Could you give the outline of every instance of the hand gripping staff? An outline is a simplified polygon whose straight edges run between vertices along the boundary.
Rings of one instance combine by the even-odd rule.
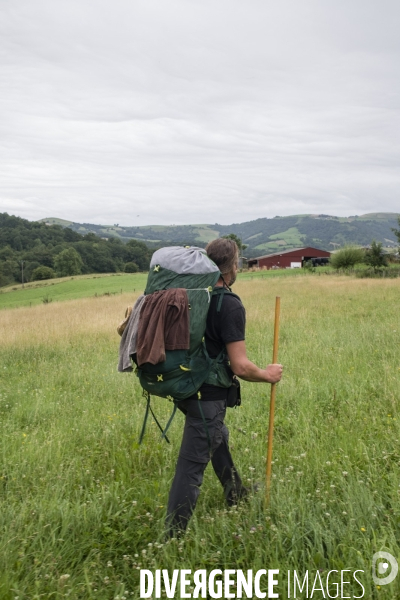
[[[276,387],[276,383],[271,384],[270,407],[269,421],[268,442],[266,472],[266,504],[268,505],[269,501],[271,480],[272,460],[273,436],[274,418]],[[280,310],[280,296],[276,297],[275,312],[274,334],[273,351],[273,363],[277,363],[278,359],[279,326]]]

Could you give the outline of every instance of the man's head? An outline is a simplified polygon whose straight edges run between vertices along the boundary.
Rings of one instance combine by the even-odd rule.
[[[230,285],[232,285],[236,279],[238,265],[239,251],[236,242],[228,238],[219,238],[209,243],[206,247],[206,252],[209,257],[218,267],[225,281]]]

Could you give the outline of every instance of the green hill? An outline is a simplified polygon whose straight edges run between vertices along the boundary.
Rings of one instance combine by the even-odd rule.
[[[52,218],[42,220],[48,223],[56,223],[81,234],[93,233],[102,238],[116,237],[126,241],[133,239],[143,241],[151,247],[175,244],[191,244],[203,246],[217,237],[231,233],[238,235],[247,246],[246,256],[251,257],[276,251],[280,249],[284,250],[306,245],[315,246],[329,251],[347,244],[368,245],[374,239],[389,249],[398,246],[392,228],[398,227],[398,213],[372,213],[359,216],[339,217],[324,214],[314,215],[296,215],[284,217],[264,218],[229,225],[211,224],[198,224],[175,226],[145,226],[99,225],[87,223],[79,224]]]

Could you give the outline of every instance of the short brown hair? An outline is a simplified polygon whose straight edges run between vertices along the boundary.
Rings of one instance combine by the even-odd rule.
[[[206,247],[206,252],[209,257],[218,267],[222,275],[228,275],[233,269],[238,260],[239,254],[238,246],[234,240],[225,238],[219,238],[210,242]]]

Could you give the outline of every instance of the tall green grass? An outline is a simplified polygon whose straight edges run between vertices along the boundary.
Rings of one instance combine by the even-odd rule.
[[[348,277],[306,277],[241,280],[234,286],[247,307],[247,344],[249,357],[261,366],[271,361],[274,298],[281,295],[281,327],[279,359],[285,367],[283,380],[278,387],[275,423],[273,476],[270,506],[265,506],[263,489],[244,505],[228,510],[211,467],[207,469],[198,505],[188,531],[182,539],[164,542],[165,507],[179,447],[184,418],[178,413],[170,430],[171,445],[162,442],[156,425],[150,421],[143,445],[137,445],[145,404],[135,375],[116,373],[118,337],[115,331],[131,293],[0,312],[0,416],[1,438],[0,504],[0,600],[45,598],[106,599],[138,597],[139,568],[238,569],[274,568],[326,573],[330,569],[361,569],[366,598],[400,598],[399,579],[378,590],[371,580],[372,554],[385,549],[400,559],[400,439],[398,405],[400,389],[398,281],[355,280]],[[270,386],[243,382],[243,407],[228,410],[227,420],[233,456],[245,482],[264,482]],[[154,399],[155,413],[165,423],[172,407],[166,400]],[[286,598],[285,586],[281,584],[280,597]],[[360,595],[359,585],[350,593]],[[321,591],[312,597],[323,598]]]

